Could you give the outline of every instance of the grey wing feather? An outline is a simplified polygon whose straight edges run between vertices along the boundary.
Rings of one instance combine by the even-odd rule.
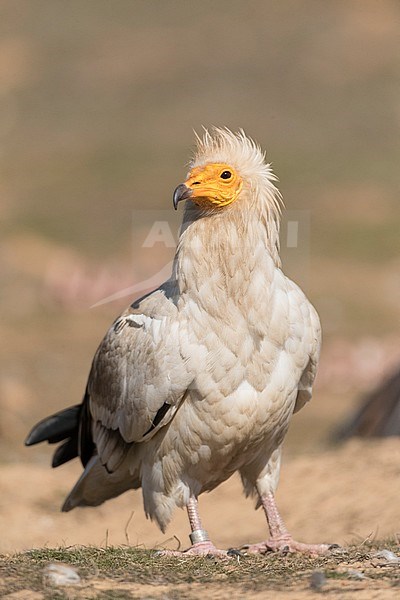
[[[181,356],[179,340],[179,322],[177,307],[161,290],[157,290],[134,308],[130,308],[117,319],[104,338],[95,355],[88,383],[90,413],[93,420],[93,436],[101,462],[112,472],[121,464],[129,445],[147,440],[172,419],[192,379],[185,360]]]

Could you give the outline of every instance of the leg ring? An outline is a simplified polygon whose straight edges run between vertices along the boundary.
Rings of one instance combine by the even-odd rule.
[[[202,529],[198,529],[198,530],[191,531],[193,532],[189,535],[190,540],[192,544],[193,545],[197,543],[209,541],[209,537],[207,531],[206,531]]]

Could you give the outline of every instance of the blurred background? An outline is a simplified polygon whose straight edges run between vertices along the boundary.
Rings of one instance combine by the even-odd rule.
[[[49,460],[48,447],[26,450],[21,443],[35,420],[81,399],[93,353],[110,323],[135,295],[141,281],[158,273],[174,252],[161,241],[148,248],[143,244],[155,220],[168,219],[174,233],[181,215],[173,215],[171,193],[184,178],[194,139],[193,130],[215,125],[244,130],[264,147],[278,177],[289,217],[300,222],[298,250],[287,242],[285,221],[281,234],[284,268],[304,289],[320,313],[324,334],[324,346],[314,402],[294,419],[286,449],[288,457],[318,452],[327,447],[332,430],[358,405],[360,397],[400,364],[400,206],[399,202],[400,126],[400,5],[396,0],[360,1],[266,0],[201,0],[86,0],[3,0],[0,4],[0,162],[1,291],[0,460],[7,466],[23,461],[46,465]],[[113,301],[97,303],[127,289]]]

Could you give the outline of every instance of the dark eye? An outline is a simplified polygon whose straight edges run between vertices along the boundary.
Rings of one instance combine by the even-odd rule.
[[[230,171],[226,170],[221,173],[220,178],[227,180],[231,178],[232,177],[232,173]]]

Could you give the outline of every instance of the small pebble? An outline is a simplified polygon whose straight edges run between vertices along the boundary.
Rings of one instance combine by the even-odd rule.
[[[350,579],[357,580],[362,580],[366,579],[366,578],[365,574],[360,571],[353,569],[349,569],[347,572],[347,574]]]
[[[378,551],[374,554],[374,558],[382,559],[390,563],[400,563],[400,557],[396,556],[393,552],[386,549]]]
[[[244,555],[240,550],[233,548],[229,548],[227,552],[227,555],[230,557],[236,558],[238,559],[244,557]]]
[[[312,590],[318,591],[322,589],[322,588],[326,583],[326,577],[324,572],[320,571],[314,571],[311,576],[310,579],[310,586]]]
[[[45,567],[44,572],[44,577],[48,583],[53,585],[62,586],[76,585],[80,583],[81,579],[79,575],[76,570],[72,567],[68,565],[60,563],[51,563]]]

